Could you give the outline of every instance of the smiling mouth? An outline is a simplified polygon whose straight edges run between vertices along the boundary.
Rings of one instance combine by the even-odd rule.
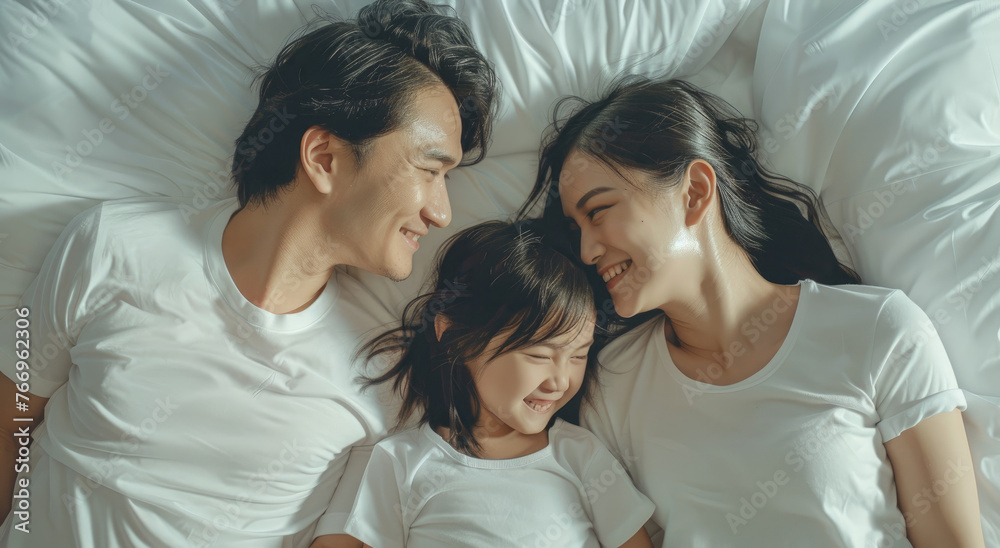
[[[607,283],[618,276],[627,271],[632,264],[632,260],[626,260],[613,267],[604,273],[603,278],[604,282]]]
[[[557,401],[555,400],[523,399],[524,402],[528,408],[538,413],[544,413],[549,411]]]
[[[405,229],[400,229],[400,231],[403,235],[409,245],[415,249],[419,248],[418,240],[421,235]]]

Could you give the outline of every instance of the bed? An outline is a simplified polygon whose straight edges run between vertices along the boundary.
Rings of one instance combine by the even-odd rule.
[[[482,220],[509,216],[524,201],[533,180],[539,142],[557,98],[569,94],[593,97],[621,71],[686,79],[717,94],[760,123],[762,149],[771,168],[817,190],[841,239],[836,245],[866,283],[902,289],[925,310],[943,340],[969,404],[965,417],[977,477],[987,546],[1000,545],[1000,4],[985,1],[889,0],[808,2],[787,0],[519,0],[478,2],[449,0],[498,71],[505,93],[492,147],[483,163],[453,171],[450,188],[454,222],[421,240],[432,250],[456,230]],[[0,311],[5,329],[13,329],[13,309],[63,227],[79,212],[104,200],[158,196],[199,208],[234,193],[227,178],[233,142],[256,105],[250,85],[253,67],[269,61],[288,37],[318,12],[350,17],[365,1],[194,0],[190,2],[71,0],[10,0],[0,3]],[[388,323],[424,281],[434,255],[429,250],[416,255],[413,276],[401,283],[353,271],[380,299],[385,309],[371,312]]]

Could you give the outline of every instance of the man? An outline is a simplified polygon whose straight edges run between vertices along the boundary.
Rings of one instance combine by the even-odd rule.
[[[356,542],[342,534],[358,471],[343,474],[351,446],[376,442],[391,426],[392,402],[357,387],[351,353],[376,322],[367,320],[378,303],[336,265],[350,265],[398,280],[408,277],[420,236],[451,221],[444,174],[465,159],[473,163],[484,156],[497,94],[495,76],[458,19],[437,14],[421,0],[382,0],[361,10],[356,21],[332,23],[284,47],[261,80],[259,105],[237,143],[232,170],[239,197],[199,210],[167,201],[106,203],[79,215],[66,229],[23,298],[22,310],[38,351],[27,361],[14,353],[13,328],[5,328],[0,353],[0,398],[13,403],[19,393],[31,403],[26,414],[3,404],[2,501],[15,504],[0,532],[0,546],[191,546],[294,547],[310,545],[343,546]],[[20,442],[28,425],[40,422],[43,406],[46,414],[26,462]]]

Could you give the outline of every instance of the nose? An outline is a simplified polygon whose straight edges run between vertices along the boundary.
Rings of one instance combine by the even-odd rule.
[[[586,264],[591,265],[596,264],[599,258],[604,254],[605,250],[604,246],[600,244],[587,228],[581,226],[580,233],[580,250],[581,260]]]
[[[543,388],[551,392],[564,393],[570,388],[570,378],[569,369],[571,366],[569,363],[563,362],[554,365],[549,376],[543,386]]]
[[[439,176],[437,181],[434,185],[428,200],[423,209],[422,214],[430,223],[439,228],[447,227],[450,223],[451,219],[451,209],[446,182],[444,176]]]

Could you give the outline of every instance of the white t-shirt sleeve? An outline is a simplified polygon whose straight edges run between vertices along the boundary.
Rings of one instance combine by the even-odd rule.
[[[28,320],[30,324],[30,368],[29,393],[48,398],[67,382],[72,364],[70,350],[76,343],[80,332],[100,307],[106,305],[112,296],[109,288],[102,288],[95,282],[102,279],[106,264],[100,235],[101,205],[82,212],[69,223],[47,255],[39,273],[22,296],[20,305],[29,309]],[[4,325],[0,337],[0,368],[7,377],[15,380],[14,325]],[[17,315],[7,315],[11,322]]]
[[[314,536],[317,537],[325,535],[342,534],[346,532],[345,527],[350,514],[373,450],[374,446],[370,445],[359,445],[351,447],[347,463],[327,511],[321,516],[317,524]]]
[[[616,431],[611,424],[601,387],[597,387],[591,399],[582,405],[580,411],[580,423],[582,427],[588,430],[598,438],[607,450],[610,450],[615,459],[630,464],[621,458],[621,452],[616,435]]]
[[[655,507],[651,501],[635,487],[625,469],[604,446],[594,439],[596,447],[581,479],[585,487],[585,495],[591,510],[590,515],[596,535],[603,546],[617,548],[626,542],[641,528],[653,514]]]
[[[354,502],[353,508],[347,521],[345,529],[347,533],[374,548],[388,548],[404,546],[406,537],[402,510],[404,506],[398,463],[383,447],[376,445],[372,452]]]
[[[964,393],[958,388],[955,376],[945,349],[931,321],[923,310],[900,291],[894,291],[886,300],[876,320],[872,360],[874,403],[881,421],[876,425],[885,443],[928,417],[958,408],[963,410],[967,407]]]
[[[616,428],[612,427],[610,417],[602,390],[599,386],[590,401],[581,406],[580,417],[581,426],[585,428],[595,435],[618,462],[624,463],[626,470],[630,470],[632,455],[630,450],[620,448],[616,432],[624,432],[629,425],[620,425]],[[662,528],[656,523],[651,515],[645,525],[647,532],[657,546],[657,539],[662,538]]]

